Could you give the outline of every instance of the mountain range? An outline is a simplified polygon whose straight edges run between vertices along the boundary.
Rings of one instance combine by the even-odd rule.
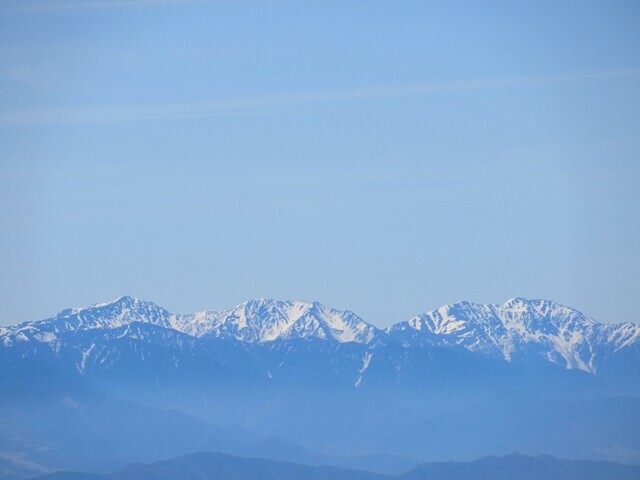
[[[176,315],[153,303],[125,296],[104,304],[66,309],[48,319],[0,328],[0,467],[15,478],[58,469],[111,471],[133,462],[146,462],[199,451],[214,451],[320,465],[329,464],[395,474],[419,461],[470,460],[486,455],[505,455],[516,452],[640,464],[640,325],[631,322],[615,324],[599,323],[576,310],[548,300],[511,299],[499,306],[463,302],[446,306],[379,330],[352,312],[332,309],[315,302],[257,299],[225,310]]]
[[[17,342],[32,341],[54,345],[69,336],[86,331],[117,330],[124,327],[123,336],[137,335],[130,326],[140,323],[182,333],[195,338],[229,340],[251,344],[297,339],[316,338],[332,342],[371,345],[373,351],[377,344],[398,341],[405,347],[424,346],[463,348],[471,352],[502,358],[507,361],[518,360],[548,362],[567,368],[596,373],[600,363],[621,352],[637,351],[640,345],[640,324],[630,322],[614,324],[597,322],[574,309],[546,300],[528,300],[516,297],[500,305],[484,305],[465,302],[448,305],[381,330],[369,324],[351,311],[339,311],[314,302],[263,299],[253,300],[223,311],[206,311],[182,315],[173,314],[151,302],[125,296],[111,302],[80,308],[67,309],[48,319],[0,328],[0,339],[5,346],[11,346]]]

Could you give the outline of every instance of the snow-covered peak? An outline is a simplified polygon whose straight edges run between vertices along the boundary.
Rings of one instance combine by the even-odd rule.
[[[369,343],[379,331],[352,312],[335,310],[315,302],[262,299],[251,300],[235,307],[222,311],[207,311],[183,315],[174,315],[153,303],[124,295],[108,303],[95,304],[89,307],[67,309],[48,319],[35,322],[28,322],[12,327],[5,328],[0,331],[0,337],[6,346],[16,341],[29,341],[50,342],[65,334],[91,329],[112,330],[135,323],[148,324],[159,327],[173,329],[195,337],[208,336],[250,343],[287,339],[314,337],[343,343],[348,342]]]
[[[387,330],[387,334],[399,338],[406,344],[432,345],[448,347],[455,346],[504,358],[508,360],[522,358],[533,359],[538,358],[572,368],[593,372],[595,355],[606,354],[640,340],[640,325],[630,323],[620,324],[601,324],[575,310],[552,301],[539,299],[531,300],[518,297],[509,300],[501,305],[483,305],[466,302],[447,305],[433,311],[416,316],[408,321],[397,324]]]
[[[272,341],[278,339],[288,339],[310,337],[334,340],[342,343],[347,342],[368,343],[375,336],[377,329],[367,323],[352,312],[330,309],[317,302],[297,301],[285,301],[269,299],[259,299],[246,302],[225,311],[209,311],[180,316],[178,322],[182,331],[197,336],[213,336],[219,338],[228,338],[250,343]]]
[[[83,308],[75,308],[62,311],[51,319],[42,321],[48,323],[53,321],[67,324],[71,329],[115,328],[135,322],[149,323],[166,328],[171,327],[171,314],[154,303],[127,296],[122,296],[110,302],[97,304]]]
[[[22,341],[31,340],[50,342],[57,339],[58,335],[84,330],[101,329],[113,329],[136,322],[147,323],[166,328],[171,328],[172,316],[169,312],[153,303],[128,296],[123,296],[107,303],[101,303],[86,307],[65,309],[49,319],[33,322],[26,322],[13,327],[8,327],[2,336],[5,344],[18,340]]]

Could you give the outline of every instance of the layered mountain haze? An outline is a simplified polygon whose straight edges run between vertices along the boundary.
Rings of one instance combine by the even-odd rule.
[[[257,478],[265,480],[471,480],[603,480],[636,480],[640,474],[640,466],[623,466],[608,462],[578,461],[567,461],[548,456],[532,457],[515,454],[500,458],[487,457],[471,462],[461,463],[449,462],[421,464],[399,475],[384,475],[363,471],[331,467],[311,467],[293,463],[269,461],[261,459],[236,457],[228,455],[198,453],[148,465],[139,464],[130,466],[108,475],[99,475],[63,472],[37,477],[37,480],[136,480],[151,479],[174,480],[189,478],[197,478],[203,480],[253,480]]]
[[[459,302],[400,322],[382,331],[351,312],[332,309],[315,302],[259,299],[229,309],[177,315],[153,303],[125,296],[112,302],[65,310],[50,318],[0,329],[0,381],[5,415],[0,420],[0,458],[9,459],[14,478],[59,469],[87,469],[88,462],[101,472],[113,471],[135,461],[151,461],[197,450],[260,455],[274,459],[355,467],[395,474],[420,461],[471,460],[484,455],[507,455],[517,450],[529,454],[640,463],[640,332],[639,324],[601,324],[576,310],[550,301],[516,298],[497,306]],[[115,448],[103,432],[141,441],[144,447],[128,442],[125,449]],[[141,438],[164,412],[170,420]],[[88,440],[78,443],[77,435],[64,425],[76,425]],[[268,447],[273,437],[289,447]],[[96,456],[96,451],[111,451],[109,455]],[[172,453],[170,438],[178,442]],[[136,410],[135,422],[128,412]]]

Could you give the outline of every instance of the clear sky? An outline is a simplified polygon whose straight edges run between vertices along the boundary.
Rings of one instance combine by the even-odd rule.
[[[457,300],[500,303],[513,296],[555,299],[602,321],[639,320],[640,272],[640,1],[316,1],[2,0],[0,8],[0,324],[45,318],[64,308],[106,301],[125,294],[152,300],[176,313],[227,307],[257,297],[318,300],[329,306],[350,309],[380,327]]]

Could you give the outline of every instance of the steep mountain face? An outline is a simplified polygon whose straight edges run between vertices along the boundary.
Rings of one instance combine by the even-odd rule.
[[[195,336],[213,336],[217,338],[230,339],[250,343],[300,338],[314,337],[327,340],[334,340],[341,343],[352,342],[367,344],[380,332],[350,311],[340,311],[324,307],[319,302],[287,301],[260,299],[250,301],[224,311],[208,311],[176,317],[176,329]]]
[[[640,325],[631,323],[613,324],[602,324],[586,317],[578,311],[547,300],[530,300],[514,298],[501,305],[480,305],[467,302],[444,306],[437,310],[416,316],[408,321],[393,326],[386,332],[392,337],[400,339],[405,345],[426,345],[446,347],[461,347],[467,350],[503,358],[508,361],[519,360],[550,362],[571,369],[578,369],[597,374],[597,364],[599,360],[640,342]]]
[[[360,318],[352,312],[330,309],[317,302],[293,301],[283,301],[267,299],[252,300],[225,311],[207,311],[183,315],[175,315],[151,302],[124,296],[109,303],[97,304],[90,307],[67,309],[48,319],[36,322],[26,322],[13,327],[0,329],[0,337],[6,347],[17,341],[51,342],[70,333],[91,330],[111,330],[137,323],[141,323],[178,331],[194,337],[210,337],[250,343],[313,337],[342,343],[353,342],[365,344],[371,342],[380,331]]]

